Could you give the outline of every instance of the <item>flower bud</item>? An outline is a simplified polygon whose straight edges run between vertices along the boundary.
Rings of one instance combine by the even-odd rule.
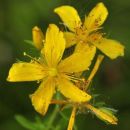
[[[94,107],[89,104],[87,104],[86,107],[92,111],[98,118],[106,122],[107,123],[116,125],[118,120],[114,115],[112,111],[104,107],[102,107],[98,109]]]
[[[43,31],[42,33],[41,29],[36,26],[34,28],[33,26],[32,33],[33,42],[35,46],[38,50],[41,50],[43,46],[43,42],[44,38]]]

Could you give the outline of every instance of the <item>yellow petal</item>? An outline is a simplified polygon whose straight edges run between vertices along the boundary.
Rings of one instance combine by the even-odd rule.
[[[107,9],[104,5],[103,3],[98,3],[92,10],[89,14],[90,15],[86,16],[85,20],[84,25],[88,30],[92,30],[96,28],[97,28],[103,24],[107,17],[108,13]]]
[[[92,111],[95,115],[104,121],[110,123],[111,124],[115,124],[116,125],[118,120],[114,115],[101,110],[94,107],[89,104],[87,104],[86,107]]]
[[[76,111],[76,107],[73,107],[73,108],[69,122],[68,129],[66,130],[73,130],[73,127],[75,119]]]
[[[11,82],[22,81],[33,81],[43,79],[46,75],[44,72],[44,67],[39,64],[32,63],[28,63],[24,62],[22,63],[17,63],[13,64],[13,65],[10,70],[9,73],[7,80]]]
[[[75,52],[82,53],[83,52],[92,53],[94,55],[91,57],[94,57],[96,51],[96,47],[92,45],[87,45],[89,44],[82,42],[80,42],[76,45],[75,50],[74,52],[77,53]]]
[[[88,48],[86,44],[84,47],[85,48],[83,48],[80,50],[77,49],[71,56],[67,58],[62,61],[61,62],[58,67],[61,72],[80,72],[85,70],[88,69],[89,65],[90,67],[91,61],[93,58],[95,54],[96,50],[97,49],[93,46]],[[81,43],[81,45],[80,48],[82,45]]]
[[[33,42],[36,48],[40,50],[41,48],[42,50],[44,37],[42,30],[41,32],[41,29],[36,26],[34,28],[33,26],[32,32]]]
[[[59,29],[56,25],[52,24],[50,24],[48,28],[46,33],[46,37],[44,47],[44,51],[42,48],[42,53],[44,54],[48,65],[52,67],[56,66],[61,59],[65,48],[65,40],[63,34],[63,32],[59,31]]]
[[[64,78],[59,78],[58,83],[58,88],[61,93],[66,97],[70,99],[71,101],[78,102],[85,102],[90,100],[91,98],[92,97],[85,92],[81,90],[68,80]]]
[[[76,27],[80,27],[81,25],[81,21],[77,11],[76,10],[76,9],[71,6],[61,6],[59,7],[54,9],[54,12],[58,14],[64,23],[70,30],[74,32]]]
[[[55,84],[54,80],[50,79],[49,79],[44,82],[42,82],[38,89],[35,91],[35,93],[30,96],[32,103],[32,104],[37,112],[43,115],[45,115],[47,111],[51,100],[55,91]]]
[[[76,44],[75,34],[70,32],[64,32],[64,36],[66,41],[66,48],[73,46],[75,44]]]
[[[93,42],[94,45],[106,55],[110,58],[113,59],[117,58],[119,56],[124,56],[124,46],[117,41],[109,39],[103,38],[99,41],[95,42]]]

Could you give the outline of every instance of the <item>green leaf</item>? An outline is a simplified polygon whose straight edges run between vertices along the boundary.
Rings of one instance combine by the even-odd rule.
[[[17,120],[20,125],[29,130],[37,130],[37,129],[34,123],[30,121],[23,116],[19,115],[16,115],[15,118]]]
[[[101,95],[99,94],[92,94],[92,97],[95,98],[99,97]]]
[[[99,108],[103,111],[108,112],[111,114],[115,114],[119,111],[113,108],[103,107]]]
[[[60,111],[60,114],[65,121],[68,121],[69,119],[64,113]]]
[[[29,44],[29,45],[34,46],[34,45],[33,41],[29,40],[25,40],[23,41]]]
[[[61,130],[65,129],[68,123],[68,119],[64,114],[63,112],[60,112],[61,115],[62,117],[58,122],[55,128],[55,130]],[[62,113],[63,114],[61,114],[61,113]],[[64,117],[63,118],[63,116],[64,116]],[[53,128],[53,130],[54,130],[54,129]]]
[[[93,105],[96,107],[102,107],[107,104],[104,102],[98,102]]]

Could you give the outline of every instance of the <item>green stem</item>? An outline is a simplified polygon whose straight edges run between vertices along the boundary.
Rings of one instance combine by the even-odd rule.
[[[52,126],[55,119],[59,110],[59,106],[57,104],[54,109],[52,114],[51,115],[49,122],[48,120],[48,125],[46,129],[47,130],[49,130]],[[56,96],[57,99],[59,99],[59,95],[60,97],[59,92]]]
[[[46,129],[47,130],[49,130],[52,126],[55,119],[57,115],[58,109],[59,111],[57,104],[54,109],[52,114],[51,115],[49,122],[48,120],[48,125]]]

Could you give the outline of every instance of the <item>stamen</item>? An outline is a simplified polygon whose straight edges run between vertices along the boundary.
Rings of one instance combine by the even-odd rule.
[[[40,62],[35,58],[34,58],[26,53],[25,51],[23,54],[23,55],[30,58],[31,60],[35,61],[40,64]]]
[[[59,24],[63,25],[65,28],[66,33],[67,31],[67,25],[65,23],[59,22]],[[62,29],[62,31],[63,31],[63,30]]]
[[[63,100],[57,100],[53,99],[52,101],[51,99],[51,104],[59,104],[60,105],[67,104],[67,101]]]
[[[77,77],[75,76],[76,75],[66,74],[71,80],[76,82],[76,81],[80,82],[79,81],[83,82],[85,80],[82,78]]]

